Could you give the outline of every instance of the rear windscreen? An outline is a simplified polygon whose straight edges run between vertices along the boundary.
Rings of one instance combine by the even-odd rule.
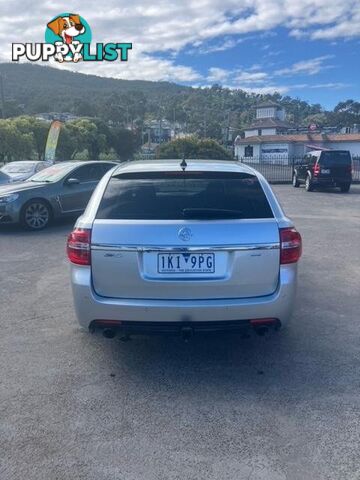
[[[244,173],[208,172],[151,172],[147,173],[124,174],[112,177],[108,184],[98,210],[97,219],[138,219],[161,220],[196,219],[225,219],[229,218],[242,219],[272,218],[273,214],[266,197],[259,182],[255,176]]]
[[[346,166],[351,165],[351,160],[350,153],[347,151],[325,151],[321,153],[320,160],[320,164],[325,167],[338,166],[342,166],[342,165]]]

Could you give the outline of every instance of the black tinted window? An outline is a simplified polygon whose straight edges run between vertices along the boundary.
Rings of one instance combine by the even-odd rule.
[[[100,165],[100,166],[102,170],[102,175],[106,175],[104,174],[107,173],[111,168],[115,167],[116,164],[115,163],[113,164],[104,164],[106,163]]]
[[[351,165],[351,160],[350,153],[347,151],[323,151],[321,154],[320,160],[320,164],[325,167],[338,166],[344,165],[345,166]]]
[[[105,164],[93,164],[95,165],[89,164],[91,165],[85,165],[80,167],[71,174],[71,177],[77,178],[81,182],[95,181],[99,181],[109,168],[111,168],[111,165],[104,169]]]
[[[273,214],[261,186],[256,177],[248,174],[243,174],[208,172],[176,172],[160,173],[153,172],[144,174],[130,174],[111,177],[99,207],[97,218],[104,219],[207,219],[236,218],[272,218]]]

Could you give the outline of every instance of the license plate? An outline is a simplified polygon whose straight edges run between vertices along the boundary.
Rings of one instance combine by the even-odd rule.
[[[176,273],[194,274],[205,273],[215,273],[215,253],[159,253],[157,259],[158,269],[158,273],[169,273],[167,274]]]
[[[330,174],[330,169],[321,169],[321,173],[324,174]]]

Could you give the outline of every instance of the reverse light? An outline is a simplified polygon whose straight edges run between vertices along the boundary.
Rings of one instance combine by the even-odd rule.
[[[284,228],[280,229],[280,264],[288,264],[297,262],[300,259],[302,251],[302,241],[300,233],[293,227],[288,228]]]
[[[80,265],[91,265],[91,253],[90,249],[91,239],[91,230],[87,229],[75,228],[69,235],[67,241],[67,254],[70,261],[75,264]]]

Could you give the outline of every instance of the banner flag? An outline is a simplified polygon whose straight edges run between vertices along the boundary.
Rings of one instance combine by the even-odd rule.
[[[58,120],[54,120],[51,124],[48,134],[45,150],[44,160],[48,162],[54,163],[55,159],[55,154],[62,122]]]

